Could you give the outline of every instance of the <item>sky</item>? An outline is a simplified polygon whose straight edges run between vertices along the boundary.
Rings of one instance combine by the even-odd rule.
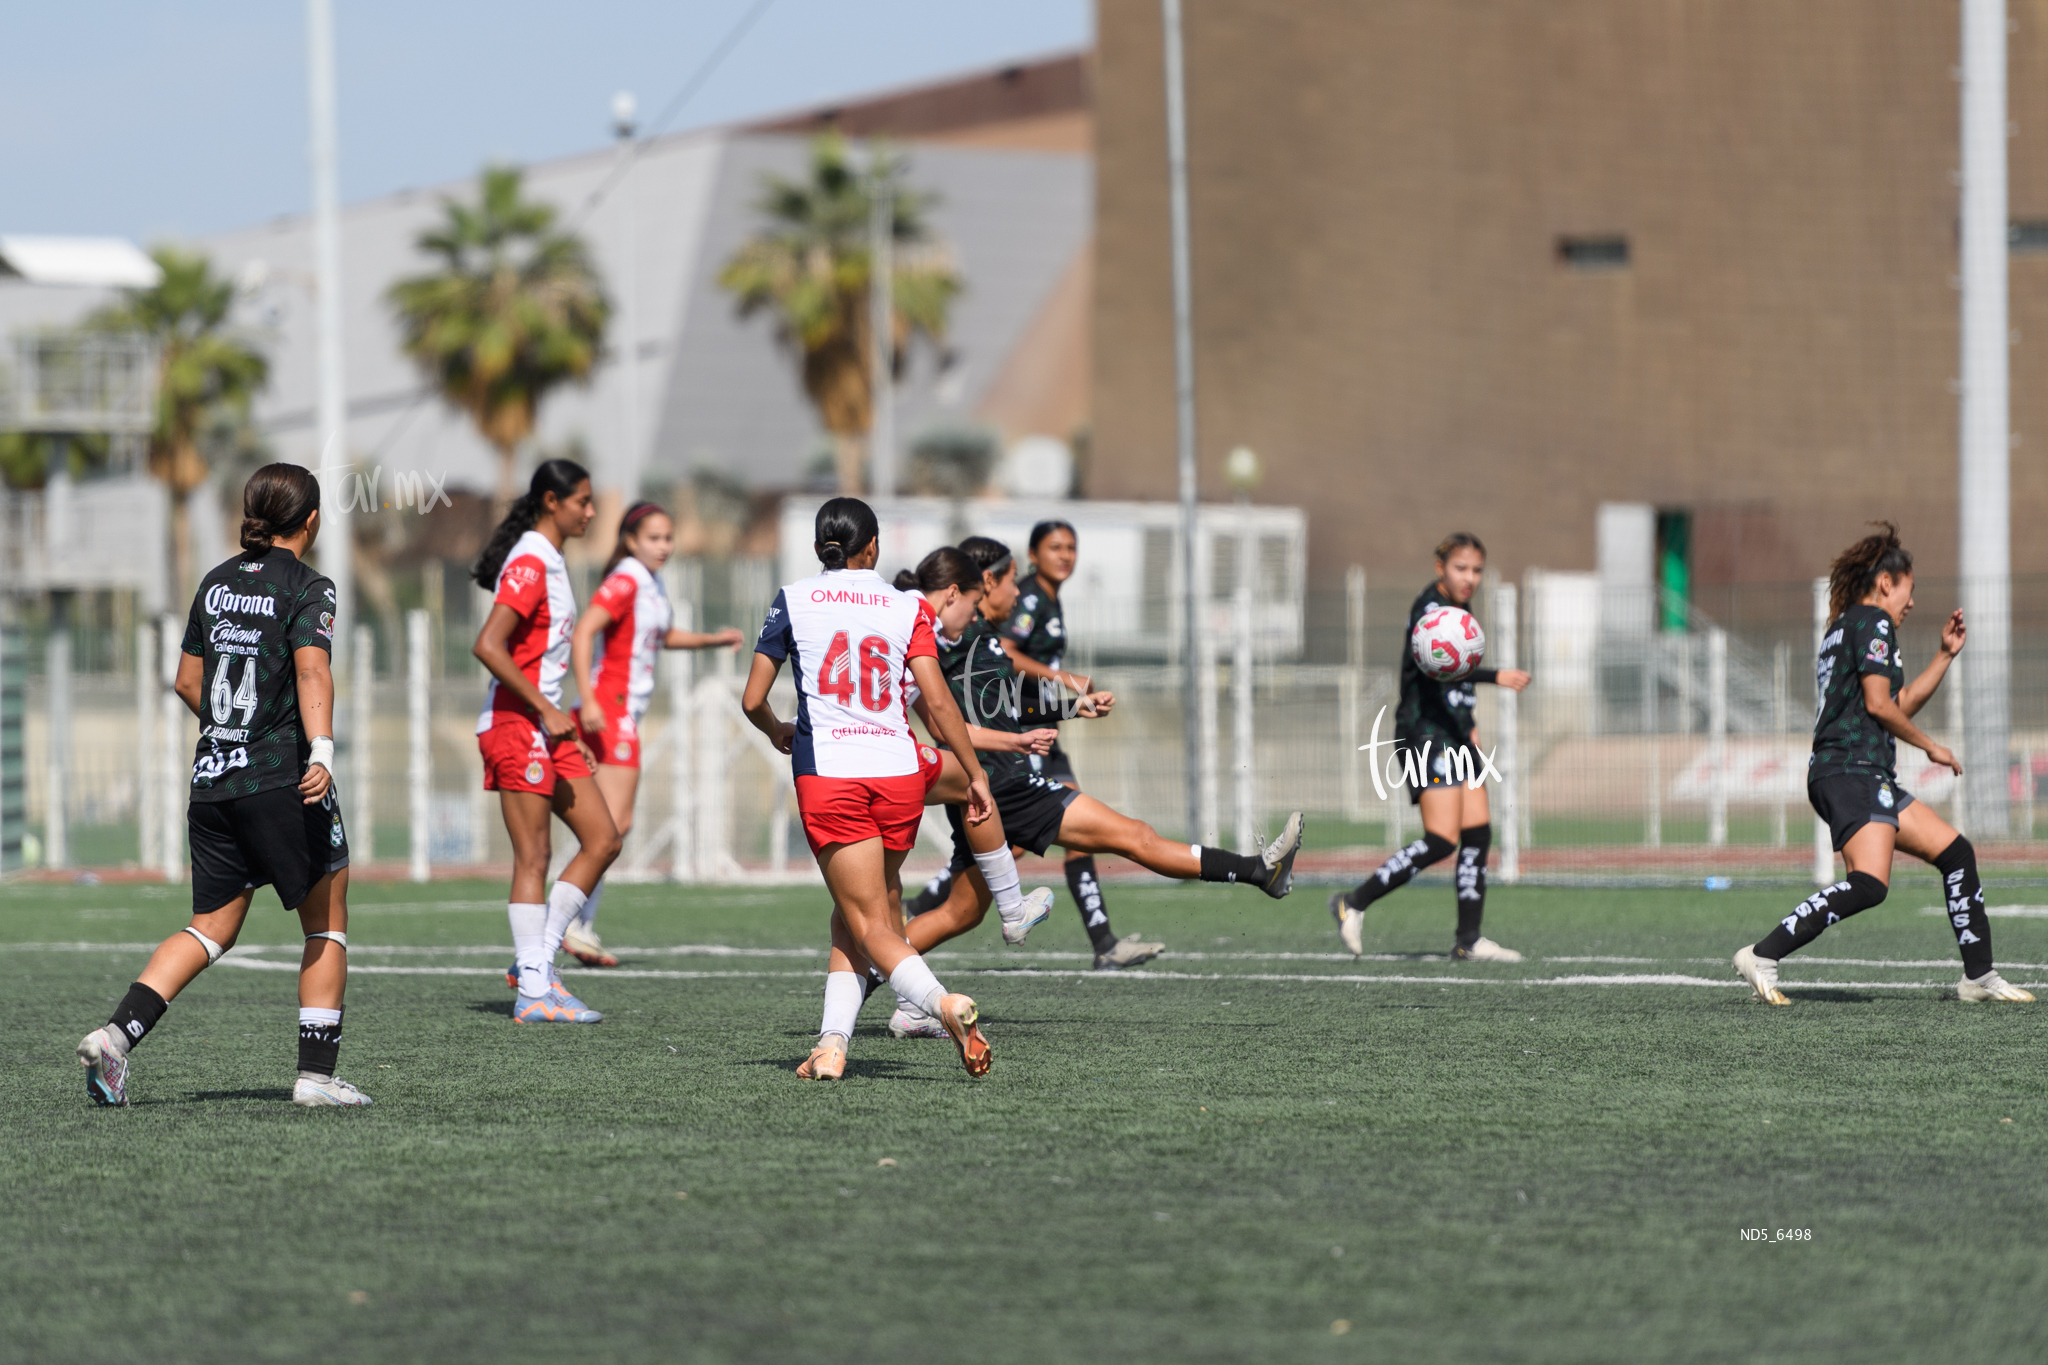
[[[308,210],[305,6],[288,0],[181,0],[176,6],[116,0],[107,4],[14,6],[0,50],[0,233],[111,234],[146,243],[228,229]],[[756,0],[556,0],[335,0],[340,182],[345,203],[465,176],[487,161],[530,162],[606,145],[613,92],[634,91],[644,121],[653,119]],[[666,131],[720,124],[1091,43],[1090,0],[775,0]]]

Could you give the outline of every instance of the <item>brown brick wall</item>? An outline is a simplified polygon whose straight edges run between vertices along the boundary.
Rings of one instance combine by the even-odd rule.
[[[1627,499],[1696,511],[1696,570],[1705,582],[1809,576],[1871,516],[1900,520],[1928,572],[1950,573],[1955,557],[1956,323],[1957,5],[1890,0],[1188,0],[1186,23],[1201,463],[1205,496],[1224,496],[1220,461],[1239,442],[1258,448],[1269,472],[1260,498],[1309,508],[1312,582],[1329,587],[1351,561],[1377,571],[1426,572],[1429,547],[1453,526],[1480,532],[1500,569],[1592,567],[1596,504]],[[1092,492],[1101,497],[1171,497],[1174,453],[1171,306],[1159,16],[1157,0],[1100,0],[1097,79],[1098,204]],[[2015,570],[2048,574],[2048,542],[2029,532],[2048,518],[2048,256],[2013,259]],[[2012,2],[2013,216],[2048,219],[2048,0]],[[1625,232],[1634,262],[1609,274],[1566,270],[1554,251],[1560,234]]]

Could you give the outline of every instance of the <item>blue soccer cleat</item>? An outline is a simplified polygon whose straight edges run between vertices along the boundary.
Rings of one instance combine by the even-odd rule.
[[[125,1055],[112,1035],[112,1026],[108,1025],[87,1035],[77,1047],[77,1056],[87,1072],[86,1086],[89,1097],[99,1106],[127,1107],[129,1103],[125,1087],[128,1071]]]
[[[514,1023],[574,1023],[593,1024],[602,1021],[602,1013],[589,1008],[564,988],[558,979],[551,983],[547,991],[539,997],[518,996],[512,1016]]]

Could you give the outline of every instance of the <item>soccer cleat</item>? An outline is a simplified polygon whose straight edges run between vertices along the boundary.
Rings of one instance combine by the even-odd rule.
[[[1757,956],[1752,946],[1745,946],[1734,955],[1733,964],[1738,975],[1750,984],[1757,999],[1770,1006],[1786,1006],[1792,1002],[1779,988],[1777,981],[1778,962]]]
[[[943,996],[939,1004],[938,1017],[956,1044],[964,1066],[970,1076],[981,1077],[987,1075],[992,1065],[992,1047],[978,1028],[978,1009],[974,1001],[964,994],[953,993]]]
[[[888,1026],[892,1036],[899,1038],[946,1038],[950,1036],[941,1022],[934,1016],[907,1001],[900,1003],[889,1019]]]
[[[513,1021],[519,1023],[562,1023],[595,1024],[603,1019],[601,1012],[591,1009],[565,989],[557,978],[543,995],[536,997],[518,996],[512,1016]]]
[[[820,1041],[804,1062],[800,1063],[796,1071],[797,1078],[809,1080],[836,1080],[843,1077],[846,1060],[846,1051],[843,1043]]]
[[[1347,892],[1339,891],[1330,896],[1329,906],[1343,944],[1356,957],[1363,956],[1362,937],[1363,914],[1361,910],[1350,905]]]
[[[505,969],[505,979],[508,989],[518,991],[518,967],[516,960]]]
[[[77,1046],[77,1056],[87,1072],[86,1086],[89,1097],[99,1106],[127,1107],[129,1103],[125,1087],[129,1069],[124,1052],[117,1047],[111,1033],[112,1026],[108,1025],[85,1036]]]
[[[1452,957],[1458,961],[1522,962],[1524,958],[1520,952],[1505,948],[1482,935],[1469,946],[1454,946]]]
[[[1961,1001],[1977,1003],[1994,1001],[2020,1003],[2033,1002],[2035,997],[2027,991],[2006,982],[1995,969],[1975,978],[1964,977],[1957,986],[1958,997]]]
[[[1109,950],[1095,954],[1093,964],[1095,971],[1113,971],[1140,965],[1159,955],[1165,948],[1163,942],[1143,941],[1127,937],[1116,940]]]
[[[1037,887],[1023,897],[1019,915],[1015,920],[1005,918],[1002,923],[1002,934],[1006,944],[1015,945],[1023,943],[1030,931],[1048,918],[1056,895],[1049,887]]]
[[[294,1104],[305,1107],[368,1107],[373,1101],[352,1084],[335,1076],[316,1079],[302,1075],[295,1082],[292,1098]]]
[[[566,929],[562,943],[562,949],[585,965],[595,967],[617,967],[620,959],[605,950],[597,934],[578,922],[572,922]]]
[[[1300,848],[1303,829],[1302,812],[1296,811],[1290,814],[1280,834],[1262,849],[1260,855],[1264,870],[1260,886],[1271,898],[1283,898],[1291,892],[1293,863]]]

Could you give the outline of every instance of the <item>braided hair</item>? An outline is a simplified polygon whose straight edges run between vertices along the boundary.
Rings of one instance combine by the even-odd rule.
[[[249,478],[244,491],[244,517],[239,536],[242,549],[259,554],[270,550],[276,539],[297,533],[320,504],[320,488],[317,478],[304,467],[287,463],[273,463],[260,468]]]
[[[533,529],[546,509],[546,496],[552,494],[560,501],[572,496],[579,485],[589,480],[590,475],[584,467],[572,460],[556,458],[543,461],[535,470],[527,493],[514,501],[490,537],[472,568],[472,579],[485,589],[494,589],[501,569],[512,548],[526,531]]]
[[[1887,520],[1869,523],[1880,530],[1863,538],[1837,556],[1829,570],[1829,612],[1831,621],[1840,618],[1847,608],[1873,592],[1879,575],[1890,574],[1895,580],[1913,572],[1913,557],[1902,545],[1896,525]]]

